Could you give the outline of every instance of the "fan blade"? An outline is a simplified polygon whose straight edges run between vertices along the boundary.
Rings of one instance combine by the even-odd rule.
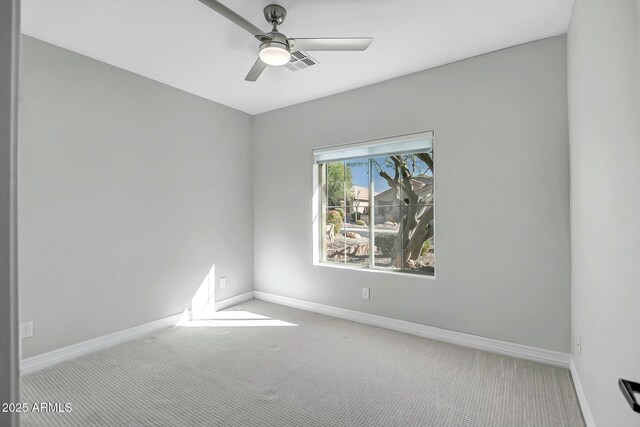
[[[270,39],[265,32],[235,12],[216,0],[199,0],[199,1],[233,22],[252,34],[253,36],[262,40],[263,38]]]
[[[305,51],[362,51],[367,49],[374,39],[366,36],[365,38],[300,38],[288,39],[292,50],[296,51],[300,50]]]
[[[261,74],[266,68],[267,64],[264,62],[259,58],[258,58],[245,78],[246,82],[247,81],[255,82]]]

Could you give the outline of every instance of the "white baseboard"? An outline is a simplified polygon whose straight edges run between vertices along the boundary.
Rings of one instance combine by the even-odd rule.
[[[42,354],[21,360],[20,367],[21,374],[24,375],[49,367],[61,362],[68,360],[124,342],[170,327],[175,326],[181,319],[184,313],[179,313],[168,317],[107,335],[58,349]],[[230,298],[215,302],[215,310],[217,311],[254,299],[253,290]]]
[[[381,316],[315,303],[277,295],[260,291],[254,291],[254,298],[265,301],[301,309],[353,321],[379,327],[441,341],[477,349],[565,368],[570,368],[571,354],[523,345],[469,334]]]
[[[596,425],[589,407],[578,373],[572,357],[570,364],[570,370],[576,392],[582,413],[583,417],[585,421],[586,427],[596,427]]]
[[[77,357],[146,335],[176,325],[183,315],[183,313],[179,313],[161,319],[120,331],[93,339],[75,344],[21,360],[20,369],[22,375],[28,374]]]
[[[219,301],[214,302],[215,311],[219,311],[232,306],[254,299],[254,291],[250,291],[245,293]]]

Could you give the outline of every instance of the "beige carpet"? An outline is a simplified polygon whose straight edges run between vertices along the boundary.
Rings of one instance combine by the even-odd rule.
[[[178,327],[73,360],[27,376],[22,381],[22,402],[71,402],[73,410],[67,413],[29,413],[22,415],[22,426],[239,426],[430,426],[481,427],[584,426],[568,370],[456,346],[259,301],[251,301],[223,312],[223,319],[195,324],[202,326]]]

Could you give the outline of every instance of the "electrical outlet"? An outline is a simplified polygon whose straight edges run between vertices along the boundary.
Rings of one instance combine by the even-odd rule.
[[[370,299],[370,289],[368,288],[362,288],[362,298],[365,299]]]
[[[579,335],[577,338],[577,342],[578,354],[581,355],[582,355],[582,345],[581,338]]]
[[[32,336],[33,334],[33,321],[31,321],[27,322],[21,323],[20,328],[20,337],[23,338],[27,338]]]
[[[225,288],[226,286],[226,277],[221,277],[220,282],[220,288]]]

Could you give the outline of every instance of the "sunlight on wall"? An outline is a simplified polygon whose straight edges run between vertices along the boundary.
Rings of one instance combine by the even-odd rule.
[[[215,312],[214,302],[215,280],[215,263],[210,269],[199,288],[191,299],[191,319],[205,319]]]
[[[190,308],[186,309],[178,322],[176,326],[187,327],[253,327],[276,326],[299,326],[295,324],[246,311],[230,309],[230,310],[216,312],[215,307],[214,293],[216,280],[215,273],[215,265],[212,266],[202,283],[192,298]]]

